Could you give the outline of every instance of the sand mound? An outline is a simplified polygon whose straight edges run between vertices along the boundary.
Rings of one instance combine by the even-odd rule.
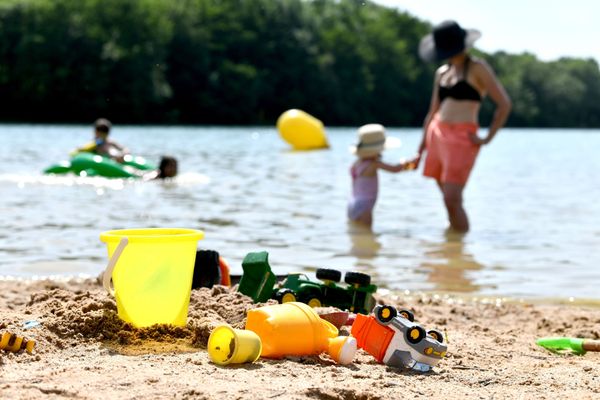
[[[210,289],[204,288],[192,291],[190,301],[187,327],[179,327],[168,325],[156,325],[145,328],[136,328],[132,325],[121,320],[118,316],[115,300],[100,288],[82,291],[74,291],[63,288],[51,287],[44,291],[33,293],[29,301],[25,306],[29,319],[35,319],[41,323],[41,328],[28,331],[18,327],[24,317],[16,314],[2,322],[1,328],[11,328],[19,334],[35,333],[39,351],[48,350],[49,346],[61,349],[83,342],[108,342],[114,345],[148,345],[147,341],[177,343],[183,340],[193,347],[205,347],[210,333],[217,325],[227,323],[236,328],[244,328],[247,310],[259,306],[246,296],[222,286],[217,286]]]

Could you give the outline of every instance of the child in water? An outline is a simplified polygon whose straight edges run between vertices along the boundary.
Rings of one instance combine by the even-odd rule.
[[[413,169],[413,165],[409,162],[404,162],[394,165],[381,161],[381,153],[387,145],[389,146],[390,140],[386,139],[385,128],[379,124],[368,124],[359,128],[358,133],[358,143],[351,149],[358,158],[351,167],[352,185],[352,196],[348,205],[348,216],[351,221],[366,226],[370,228],[372,224],[372,212],[376,202],[378,193],[378,170],[382,169],[386,171],[395,173],[406,170]]]
[[[148,180],[161,179],[172,178],[176,176],[178,172],[178,164],[177,159],[171,156],[162,156],[160,162],[158,169],[148,172],[143,175],[143,180]]]

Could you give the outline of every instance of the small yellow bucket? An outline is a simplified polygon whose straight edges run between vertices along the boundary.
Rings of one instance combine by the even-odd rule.
[[[220,365],[226,365],[232,363],[240,363],[253,362],[257,360],[261,353],[262,347],[261,340],[255,332],[247,330],[235,329],[227,325],[222,325],[215,328],[212,332],[209,338],[207,348],[211,361]]]
[[[139,328],[158,324],[186,325],[197,245],[198,241],[203,238],[204,233],[200,230],[172,228],[151,228],[147,229],[128,229],[103,232],[100,236],[101,241],[107,243],[109,263],[104,273],[103,284],[107,291],[115,296],[119,318]],[[110,284],[112,279],[114,291]]]

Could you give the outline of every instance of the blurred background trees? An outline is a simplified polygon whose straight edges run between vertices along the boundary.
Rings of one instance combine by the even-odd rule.
[[[417,53],[418,41],[431,29],[428,24],[402,12],[358,0],[40,0],[0,0],[0,120],[27,122],[89,122],[102,115],[120,123],[203,124],[273,124],[280,113],[290,108],[301,108],[331,125],[357,125],[376,121],[391,126],[420,126],[427,110],[435,66],[420,62]],[[493,66],[513,99],[514,109],[509,122],[513,126],[560,127],[600,127],[600,71],[595,60],[569,59],[543,63],[530,54],[477,53]],[[492,106],[486,102],[483,111],[483,125],[490,118]]]

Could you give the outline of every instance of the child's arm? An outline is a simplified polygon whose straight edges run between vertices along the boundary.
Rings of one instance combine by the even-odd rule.
[[[124,155],[129,154],[130,154],[129,149],[122,145],[114,141],[110,141],[110,144]]]
[[[388,164],[384,162],[380,161],[376,161],[376,166],[378,169],[382,169],[386,171],[395,173],[410,169],[410,162],[405,161],[400,163],[401,164]]]

